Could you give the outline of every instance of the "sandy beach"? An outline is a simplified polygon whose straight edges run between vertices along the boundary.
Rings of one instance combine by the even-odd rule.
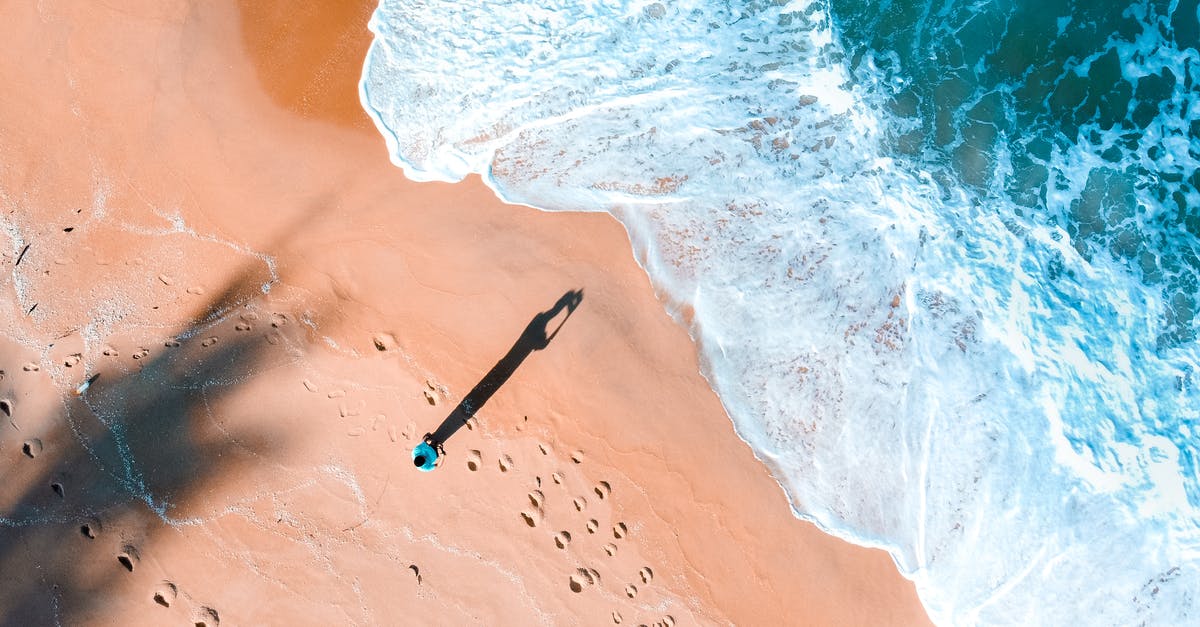
[[[3,624],[136,625],[612,625],[927,625],[914,588],[884,552],[847,544],[794,517],[782,490],[737,435],[700,371],[692,341],[658,301],[619,224],[608,215],[551,213],[503,204],[476,178],[455,185],[410,182],[389,160],[384,142],[358,104],[357,86],[374,3],[321,1],[299,9],[286,2],[127,0],[117,2],[8,3],[4,9],[0,102],[0,415],[0,614]],[[583,299],[543,348],[523,350],[509,375],[466,426],[447,439],[444,464],[433,473],[416,472],[409,453],[424,433],[434,431],[519,341],[530,322],[574,289]]]

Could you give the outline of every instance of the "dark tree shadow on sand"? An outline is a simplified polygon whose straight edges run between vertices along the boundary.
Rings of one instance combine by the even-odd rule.
[[[535,315],[505,356],[480,380],[430,436],[432,443],[440,447],[476,414],[500,387],[504,385],[530,353],[547,347],[583,299],[583,290],[573,290],[567,292],[549,309]],[[551,332],[549,327],[553,320],[565,311],[565,313]]]
[[[12,399],[0,428],[0,587],[0,625],[92,624],[128,621],[168,624],[181,618],[177,611],[154,618],[174,598],[156,598],[153,589],[145,589],[143,616],[114,616],[109,608],[112,593],[147,559],[154,560],[154,535],[170,531],[199,495],[221,478],[257,462],[264,452],[279,448],[282,434],[261,427],[229,426],[212,408],[242,383],[285,356],[285,318],[250,306],[263,281],[263,267],[248,268],[210,301],[198,319],[171,335],[169,330],[141,330],[142,342],[105,356],[94,346],[76,368],[91,367],[87,374],[92,383],[81,395],[70,395],[41,416],[22,411],[20,385],[48,376],[43,372],[21,372],[21,363],[33,356],[29,350],[6,341],[0,347],[0,370],[9,370],[7,380],[0,381],[0,397]],[[214,625],[203,606],[187,623]],[[269,414],[257,424],[271,424]]]

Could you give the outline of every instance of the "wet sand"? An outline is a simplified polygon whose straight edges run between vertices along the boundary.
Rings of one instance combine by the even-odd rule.
[[[412,183],[388,161],[384,142],[358,107],[356,87],[372,3],[204,2],[129,0],[113,6],[82,2],[6,5],[0,73],[9,83],[0,108],[0,350],[0,570],[0,611],[10,624],[405,624],[417,617],[426,624],[927,624],[915,592],[884,553],[847,544],[792,516],[783,493],[740,439],[701,375],[688,334],[665,314],[617,222],[602,214],[550,214],[502,204],[476,179],[453,185]],[[423,433],[434,431],[517,342],[531,321],[570,290],[583,290],[582,301],[543,349],[529,351],[467,425],[448,438],[446,463],[434,473],[417,473],[408,454]]]

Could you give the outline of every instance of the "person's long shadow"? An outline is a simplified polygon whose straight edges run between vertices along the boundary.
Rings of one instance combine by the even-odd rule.
[[[547,347],[583,299],[583,290],[569,290],[549,309],[535,315],[507,353],[473,388],[430,436],[433,445],[440,447],[476,414],[492,396],[512,375],[530,353]],[[566,309],[565,314],[552,331],[548,330],[549,324]]]

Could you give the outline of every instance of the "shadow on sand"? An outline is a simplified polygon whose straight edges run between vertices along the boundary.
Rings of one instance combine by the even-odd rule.
[[[583,299],[583,290],[567,291],[550,309],[536,314],[507,353],[471,390],[431,435],[427,436],[433,445],[439,448],[477,413],[499,388],[504,385],[530,353],[547,347]],[[551,332],[549,326],[563,311],[566,312]]]
[[[144,589],[144,615],[122,617],[112,614],[115,591],[143,578],[135,572],[147,558],[158,570],[166,567],[154,557],[154,535],[169,532],[203,501],[196,500],[224,477],[245,468],[280,446],[280,434],[258,427],[228,424],[214,407],[237,387],[274,362],[288,358],[285,350],[287,318],[250,306],[264,279],[260,267],[245,269],[212,299],[200,317],[181,329],[136,330],[107,349],[92,346],[72,368],[86,368],[91,385],[79,396],[56,388],[44,371],[23,371],[20,363],[38,359],[29,348],[5,341],[0,346],[0,371],[9,370],[9,377],[0,376],[0,398],[9,399],[0,444],[0,625],[109,624],[129,621],[166,624],[180,618],[179,610],[153,618],[166,604],[184,604],[183,593],[176,603],[173,589]],[[202,607],[196,599],[189,624],[215,625],[217,608]],[[49,401],[34,412],[35,402],[21,403],[35,391]],[[270,425],[270,415],[254,423]]]

